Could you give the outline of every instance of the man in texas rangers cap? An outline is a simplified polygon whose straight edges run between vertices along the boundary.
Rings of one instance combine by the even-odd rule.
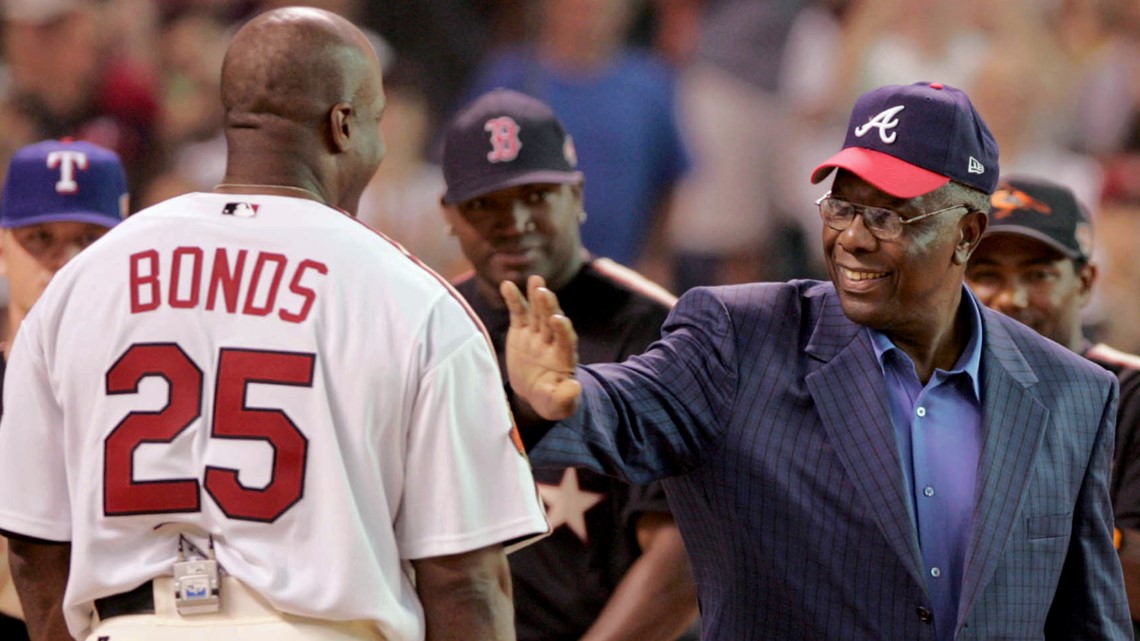
[[[815,169],[815,183],[835,172],[830,191],[819,200],[823,245],[831,282],[798,281],[691,290],[678,301],[656,344],[620,365],[576,366],[574,330],[539,279],[530,279],[526,301],[511,282],[501,287],[512,312],[506,359],[512,388],[547,419],[560,421],[531,452],[533,464],[559,463],[592,467],[639,483],[663,478],[692,563],[702,606],[702,639],[836,640],[1130,639],[1131,631],[1121,572],[1113,545],[1109,479],[1118,390],[1110,373],[978,302],[962,281],[968,260],[983,236],[999,166],[995,140],[964,92],[935,82],[877,88],[857,99],[843,149]]]
[[[0,199],[0,227],[4,231],[0,240],[0,267],[9,281],[10,295],[8,314],[10,336],[14,336],[22,320],[57,271],[80,251],[103,235],[126,216],[128,205],[127,184],[122,164],[114,152],[88,142],[48,140],[21,148],[11,159]]]
[[[990,223],[966,270],[967,283],[982,303],[1021,322],[1043,335],[1096,363],[1117,376],[1120,390],[1113,468],[1110,483],[1117,534],[1116,538],[1127,586],[1140,585],[1140,432],[1140,357],[1120,351],[1102,343],[1092,343],[1082,332],[1081,311],[1091,299],[1099,272],[1092,256],[1093,238],[1089,213],[1067,186],[1034,176],[1007,176],[1000,183],[991,200]],[[1134,628],[1140,615],[1140,593],[1128,590]]]
[[[522,286],[528,276],[539,274],[562,300],[566,314],[581,328],[579,345],[585,362],[616,362],[642,351],[655,339],[676,298],[643,276],[608,259],[591,257],[583,248],[578,230],[583,219],[584,174],[577,170],[573,142],[552,110],[539,99],[501,88],[478,97],[457,115],[446,134],[442,165],[448,189],[443,197],[445,220],[474,269],[454,282],[487,329],[501,359],[510,318],[497,286],[505,279]],[[695,588],[681,539],[660,484],[637,487],[585,470],[561,466],[533,470],[553,530],[551,536],[510,556],[518,641],[594,638],[672,641],[696,618]],[[524,406],[513,407],[525,441],[533,443],[549,425]]]
[[[0,273],[7,279],[9,294],[7,309],[8,336],[0,363],[0,383],[3,378],[14,335],[33,304],[37,301],[54,274],[75,255],[103,235],[127,214],[127,185],[123,167],[114,152],[87,142],[49,140],[27,146],[17,151],[10,162],[0,201]],[[0,539],[0,637],[14,641],[27,638],[20,606],[8,572],[7,541]]]

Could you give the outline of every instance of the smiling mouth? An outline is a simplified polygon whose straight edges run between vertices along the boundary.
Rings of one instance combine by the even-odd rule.
[[[522,247],[513,247],[511,248],[501,248],[496,250],[495,253],[501,256],[510,257],[523,257],[531,255],[534,251],[532,248]]]
[[[857,282],[878,279],[886,276],[886,272],[855,271],[844,267],[840,267],[840,271],[843,277],[848,280]]]
[[[523,267],[531,265],[537,259],[537,254],[535,249],[526,247],[514,247],[510,248],[502,248],[495,250],[496,259],[505,265],[517,267]]]

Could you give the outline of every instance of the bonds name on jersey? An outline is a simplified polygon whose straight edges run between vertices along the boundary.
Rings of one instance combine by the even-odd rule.
[[[284,612],[327,619],[373,619],[391,641],[423,638],[423,620],[408,561],[465,551],[543,533],[548,529],[527,462],[517,446],[495,358],[481,325],[454,291],[389,240],[333,208],[294,197],[195,194],[178,197],[134,215],[59,271],[21,328],[8,371],[0,446],[0,528],[34,537],[73,542],[71,573],[64,604],[70,630],[82,639],[94,599],[126,591],[171,571],[181,533],[201,548],[211,534],[222,567]]]

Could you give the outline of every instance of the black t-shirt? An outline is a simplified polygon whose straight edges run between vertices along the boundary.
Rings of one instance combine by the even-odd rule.
[[[634,486],[582,469],[535,469],[535,475],[554,530],[550,536],[509,556],[514,589],[518,641],[576,641],[593,623],[639,552],[636,536],[636,517],[645,512],[668,512],[668,506],[661,485]],[[563,311],[571,320],[579,336],[579,360],[584,364],[621,361],[642,351],[660,336],[660,330],[670,306],[639,289],[636,276],[606,259],[588,262],[568,285],[556,292]],[[501,299],[488,300],[479,294],[474,275],[455,283],[488,330],[502,366],[509,315]],[[539,425],[519,425],[528,448],[544,432]]]
[[[1093,345],[1084,351],[1084,356],[1112,372],[1118,377],[1120,389],[1112,473],[1110,489],[1117,526],[1140,529],[1140,369],[1135,368],[1132,364],[1140,364],[1140,358],[1108,349],[1101,345]]]
[[[1099,345],[1087,345],[1082,355],[1112,372],[1118,377],[1120,387],[1110,491],[1113,507],[1115,523],[1118,527],[1140,529],[1140,370],[1134,366],[1140,365],[1140,358]],[[1133,633],[1140,639],[1140,622],[1133,616]]]

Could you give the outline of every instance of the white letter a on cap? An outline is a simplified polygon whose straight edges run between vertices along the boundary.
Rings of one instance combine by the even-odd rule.
[[[897,136],[897,132],[891,130],[898,126],[899,122],[895,115],[906,107],[903,105],[899,105],[885,110],[876,115],[866,123],[856,128],[854,132],[857,137],[863,137],[871,128],[878,128],[881,140],[885,143],[890,144],[894,142]]]

